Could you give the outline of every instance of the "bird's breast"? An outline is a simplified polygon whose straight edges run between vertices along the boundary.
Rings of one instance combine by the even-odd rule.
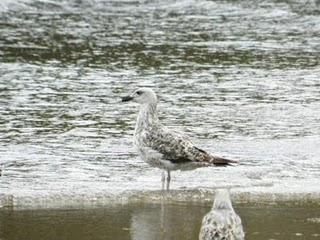
[[[142,130],[143,131],[135,131],[134,138],[134,143],[137,148],[140,148],[145,146],[147,135],[146,131]]]

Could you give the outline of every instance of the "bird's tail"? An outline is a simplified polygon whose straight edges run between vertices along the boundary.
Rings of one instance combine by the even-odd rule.
[[[220,157],[214,156],[212,156],[211,161],[209,161],[215,165],[222,165],[220,166],[227,165],[232,165],[234,163],[238,163],[238,161],[234,160],[232,160]]]
[[[222,166],[231,165],[234,163],[238,163],[238,161],[234,160],[232,160],[220,157],[214,156],[201,149],[194,147],[203,154],[202,156],[204,157],[203,161],[208,163],[211,164],[218,165]]]

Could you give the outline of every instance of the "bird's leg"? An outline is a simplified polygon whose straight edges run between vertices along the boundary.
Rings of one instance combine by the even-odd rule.
[[[161,180],[162,184],[162,188],[164,191],[165,183],[165,173],[163,170]]]
[[[166,187],[168,191],[169,189],[171,178],[170,172],[168,169],[167,172],[167,184]]]

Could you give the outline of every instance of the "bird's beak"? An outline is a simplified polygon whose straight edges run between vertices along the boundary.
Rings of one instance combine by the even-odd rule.
[[[133,100],[133,97],[129,96],[126,96],[122,98],[122,102],[127,102]]]

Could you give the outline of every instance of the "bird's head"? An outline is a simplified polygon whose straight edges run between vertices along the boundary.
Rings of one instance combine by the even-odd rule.
[[[233,209],[230,197],[229,191],[226,189],[220,189],[216,191],[215,198],[213,205],[213,209],[218,210],[224,209],[225,210],[232,210],[233,212]]]
[[[157,97],[155,93],[152,89],[146,88],[139,88],[131,93],[131,94],[122,98],[122,102],[126,102],[131,101],[136,102],[142,104],[156,104],[157,102]]]

